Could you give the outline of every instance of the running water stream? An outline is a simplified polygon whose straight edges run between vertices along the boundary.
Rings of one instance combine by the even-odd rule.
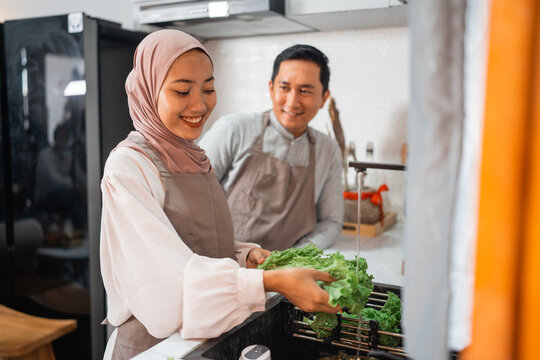
[[[361,197],[364,179],[365,172],[358,168],[357,174],[358,178],[357,184],[358,182],[358,187],[357,191],[358,195],[357,206],[357,244],[356,267],[356,273],[358,277],[359,270],[360,244],[361,237],[360,233],[361,217]],[[361,327],[362,317],[360,313],[358,315],[358,327],[357,332],[358,346],[356,352],[356,359],[359,359],[360,348],[361,342]]]
[[[357,208],[357,251],[356,268],[356,272],[358,276],[359,257],[360,253],[360,241],[361,237],[360,233],[361,217],[361,197],[364,179],[364,175],[365,173],[359,169],[357,173],[358,179],[357,184],[358,182],[357,195],[358,193]]]

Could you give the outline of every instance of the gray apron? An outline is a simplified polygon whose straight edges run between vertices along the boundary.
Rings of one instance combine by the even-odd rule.
[[[160,156],[146,140],[139,133],[131,133],[126,140],[136,143],[150,157],[159,171],[165,186],[165,192],[164,211],[183,242],[196,254],[214,258],[227,258],[235,259],[235,252],[233,226],[227,202],[222,189],[213,171],[206,174],[190,174],[186,173],[176,174],[170,173]],[[118,327],[118,333],[112,356],[113,360],[128,359],[148,349],[163,340],[151,336],[142,323],[132,315],[127,321]]]
[[[315,228],[316,220],[314,189],[315,139],[309,128],[307,134],[309,141],[309,166],[292,167],[285,161],[263,152],[262,148],[264,133],[270,121],[269,111],[263,113],[263,127],[260,135],[249,150],[249,155],[243,164],[235,181],[231,186],[226,196],[229,204],[234,225],[235,241],[254,242],[269,250],[283,250],[291,247],[295,242]]]

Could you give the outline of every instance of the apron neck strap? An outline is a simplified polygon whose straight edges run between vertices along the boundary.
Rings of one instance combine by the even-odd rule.
[[[261,132],[255,144],[258,148],[262,149],[263,137],[266,129],[270,121],[270,113],[271,109],[266,111],[262,113],[262,118],[263,124]],[[315,137],[308,125],[306,130],[309,143],[311,144],[315,144]]]
[[[270,111],[272,110],[268,110],[264,112],[263,111],[262,116],[263,125],[259,136],[255,142],[254,147],[262,151],[263,139],[265,131],[270,121]]]
[[[169,173],[168,168],[161,157],[148,141],[139,132],[134,131],[129,134],[127,139],[137,145],[136,147],[132,147],[133,149],[144,152],[152,161],[160,173],[161,174]]]

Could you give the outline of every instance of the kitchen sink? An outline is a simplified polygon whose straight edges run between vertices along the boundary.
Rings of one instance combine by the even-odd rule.
[[[270,349],[272,360],[291,359],[337,359],[339,355],[346,360],[348,354],[352,360],[357,353],[356,348],[345,348],[333,339],[318,339],[314,336],[310,338],[297,334],[298,327],[294,324],[301,320],[304,313],[295,307],[282,296],[278,294],[267,300],[266,311],[255,313],[240,325],[223,334],[217,338],[207,340],[182,357],[187,360],[194,359],[203,359],[238,360],[243,349],[250,345],[264,345]],[[374,291],[393,291],[399,295],[400,287],[375,285]],[[386,356],[383,351],[383,356],[378,358],[395,358],[404,359],[404,357]],[[359,355],[367,355],[367,351],[362,350]]]

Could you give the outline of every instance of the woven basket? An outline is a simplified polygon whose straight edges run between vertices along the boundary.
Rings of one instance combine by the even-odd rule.
[[[379,207],[373,204],[370,199],[365,199],[361,201],[361,224],[374,224],[380,220],[380,211]],[[358,201],[354,200],[344,199],[344,222],[350,222],[357,223],[358,213]]]

